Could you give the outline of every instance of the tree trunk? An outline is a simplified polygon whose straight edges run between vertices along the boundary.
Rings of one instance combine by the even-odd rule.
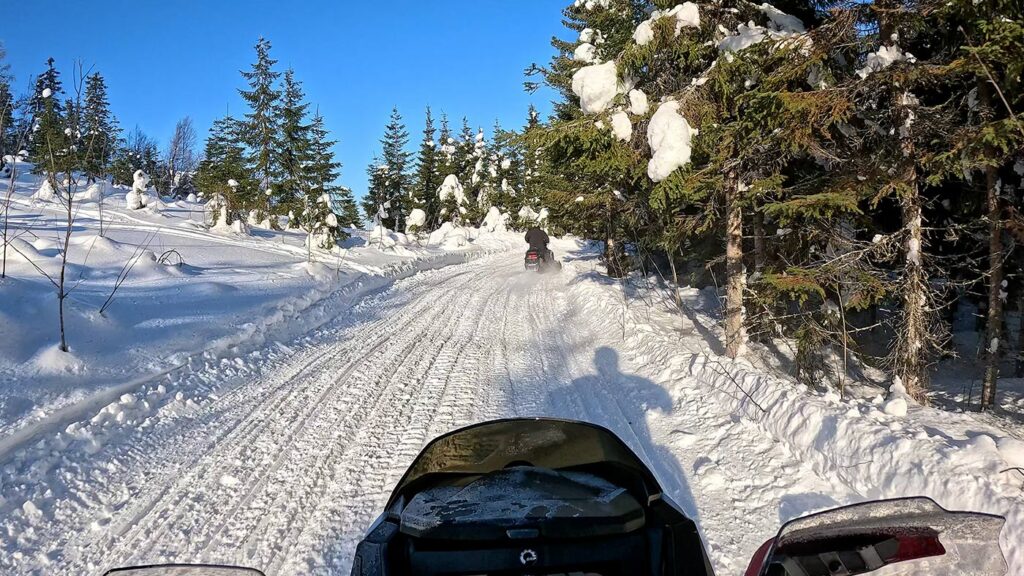
[[[766,264],[767,259],[766,242],[764,227],[764,214],[759,209],[753,213],[754,252],[754,262],[755,272],[762,272]]]
[[[981,410],[987,410],[996,406],[997,385],[999,374],[1000,348],[1003,318],[1003,295],[1005,291],[1003,280],[1002,212],[1000,207],[998,174],[996,167],[988,165],[985,169],[987,218],[989,222],[989,285],[985,348],[985,373],[982,385]],[[987,81],[979,81],[978,88],[981,113],[991,115],[991,90]],[[985,147],[986,156],[993,157],[994,151],[989,147]]]
[[[925,355],[930,334],[926,332],[927,296],[928,285],[921,258],[922,245],[923,241],[921,203],[916,178],[912,178],[908,192],[901,202],[901,213],[906,235],[905,250],[905,257],[902,334],[897,337],[904,340],[898,347],[898,366],[896,372],[909,395],[918,400],[923,400],[924,392],[927,386]],[[916,171],[910,170],[916,177]]]
[[[907,394],[919,402],[924,402],[928,382],[927,357],[934,344],[934,336],[928,332],[929,283],[923,264],[923,231],[922,202],[916,168],[916,152],[911,130],[917,102],[916,98],[908,92],[893,93],[893,105],[898,112],[899,142],[904,168],[900,178],[905,188],[900,200],[902,226],[905,235],[904,250],[903,308],[900,329],[895,347],[895,374],[902,383]]]
[[[1020,378],[1024,377],[1024,287],[1019,287],[1020,292],[1018,298],[1018,303],[1017,307],[1018,313],[1018,335],[1017,350],[1018,350],[1015,369],[1015,377]]]
[[[735,358],[742,353],[745,342],[745,336],[743,312],[743,296],[745,284],[745,276],[743,264],[742,229],[742,207],[735,173],[729,172],[725,179],[726,236],[726,273],[727,277],[725,325],[725,352],[728,357]]]

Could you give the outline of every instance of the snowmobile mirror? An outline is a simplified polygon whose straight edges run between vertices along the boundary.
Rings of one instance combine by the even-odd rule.
[[[162,565],[150,565],[118,568],[107,571],[104,576],[265,576],[262,572],[256,569],[233,566],[219,565],[179,564],[164,564]]]
[[[1007,569],[999,544],[999,535],[1005,518],[981,513],[947,511],[929,498],[908,498],[871,502],[838,508],[797,519],[784,525],[774,540],[756,554],[747,572],[747,576],[853,576],[883,570],[885,575],[944,576],[1003,576]]]

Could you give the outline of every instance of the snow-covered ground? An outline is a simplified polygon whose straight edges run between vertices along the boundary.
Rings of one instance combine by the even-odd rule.
[[[1014,575],[1024,573],[1024,481],[1006,468],[1023,465],[1024,447],[998,422],[911,405],[906,413],[870,398],[845,402],[720,356],[714,294],[684,290],[690,316],[675,314],[663,293],[611,280],[598,272],[596,251],[575,241],[556,241],[553,249],[566,261],[562,274],[540,275],[523,272],[518,235],[485,234],[463,248],[351,248],[339,269],[335,259],[307,268],[300,234],[259,230],[246,237],[216,235],[202,228],[188,203],[141,216],[117,207],[116,195],[105,210],[111,237],[72,273],[84,279],[72,302],[71,343],[75,364],[54,370],[52,292],[26,265],[0,287],[4,332],[0,348],[0,535],[0,574],[97,574],[112,566],[133,563],[204,561],[249,565],[273,574],[347,574],[356,543],[419,448],[436,435],[476,421],[509,416],[548,415],[592,421],[613,429],[647,461],[672,497],[699,523],[719,575],[741,574],[751,553],[787,519],[836,505],[880,497],[927,494],[949,508],[997,512],[1009,518],[1002,539]],[[157,227],[160,252],[175,247],[187,263],[180,268],[149,262],[125,283],[105,318],[95,314],[126,254]],[[53,214],[20,194],[18,218],[44,221]],[[39,256],[52,258],[47,224],[38,224]],[[93,207],[84,206],[80,238],[89,238]]]
[[[252,228],[247,235],[209,229],[202,203],[184,201],[162,202],[158,210],[128,210],[125,205],[126,189],[106,187],[101,207],[97,194],[80,187],[69,256],[66,315],[69,355],[59,351],[57,292],[43,273],[58,277],[65,216],[58,201],[39,199],[40,178],[29,173],[30,164],[20,163],[16,190],[12,200],[5,280],[0,278],[0,447],[5,446],[4,437],[17,429],[87,403],[105,403],[156,374],[223,359],[263,344],[267,338],[286,339],[314,328],[360,294],[418,270],[462,261],[482,253],[518,246],[517,236],[466,230],[409,245],[397,244],[392,236],[355,231],[342,250],[316,252],[309,264],[302,232]],[[121,275],[125,278],[104,313],[100,313]]]

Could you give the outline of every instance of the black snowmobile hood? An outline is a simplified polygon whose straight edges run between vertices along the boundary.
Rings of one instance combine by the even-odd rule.
[[[402,496],[411,496],[409,489],[428,476],[439,474],[480,475],[515,466],[525,465],[556,470],[566,470],[597,465],[605,465],[622,469],[641,478],[650,497],[660,496],[663,492],[656,479],[647,467],[624,442],[604,427],[584,422],[544,418],[526,418],[498,420],[474,425],[451,432],[435,439],[426,446],[410,466],[392,493],[387,505],[388,509]]]

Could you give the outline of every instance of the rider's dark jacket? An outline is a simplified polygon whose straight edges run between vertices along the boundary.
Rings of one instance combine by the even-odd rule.
[[[533,227],[526,231],[525,240],[529,245],[531,250],[537,250],[544,251],[547,249],[547,245],[549,241],[549,237],[541,228]]]

